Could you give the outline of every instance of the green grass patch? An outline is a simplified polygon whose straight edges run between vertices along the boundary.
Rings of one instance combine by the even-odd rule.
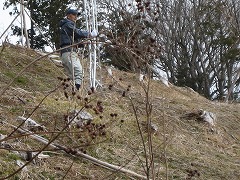
[[[16,160],[20,160],[20,158],[17,154],[11,153],[10,152],[7,156],[7,158],[9,161]]]

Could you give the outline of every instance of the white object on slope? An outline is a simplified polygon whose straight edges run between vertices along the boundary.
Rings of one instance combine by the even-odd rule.
[[[107,73],[108,71],[109,76],[112,76],[112,70],[109,66],[109,68],[107,68]]]
[[[30,118],[26,118],[21,116],[18,116],[17,120],[24,121],[25,121],[24,126],[27,127],[43,127],[41,128],[45,129],[45,127],[39,124],[35,121]]]
[[[140,82],[143,81],[144,77],[144,75],[142,74],[139,75],[139,80]]]
[[[208,122],[210,125],[215,126],[216,117],[215,114],[211,113],[213,112],[204,111],[202,110],[200,117],[201,117],[203,121]]]
[[[161,77],[160,80],[162,83],[168,87],[169,87],[169,84],[167,79],[163,77]]]
[[[91,122],[93,120],[93,116],[89,113],[83,110],[73,110],[71,113],[70,118],[69,116],[70,120],[69,118],[70,121],[73,117],[74,119],[73,118],[72,123],[74,123],[79,126],[81,126],[85,123],[87,122]]]

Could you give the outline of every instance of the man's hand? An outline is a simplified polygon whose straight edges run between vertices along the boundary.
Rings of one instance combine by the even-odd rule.
[[[98,34],[97,30],[94,29],[90,34],[91,37],[96,37]]]

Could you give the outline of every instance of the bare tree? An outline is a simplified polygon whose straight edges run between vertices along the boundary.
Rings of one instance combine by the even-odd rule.
[[[117,1],[118,3],[102,0],[102,8],[107,10],[104,29],[105,27],[109,38],[115,46],[110,46],[106,47],[106,53],[104,57],[109,60],[107,62],[124,70],[139,71],[144,71],[147,63],[151,65],[158,71],[161,70],[165,72],[170,82],[180,86],[186,86],[190,87],[201,94],[210,99],[223,99],[227,93],[231,94],[230,98],[232,99],[237,87],[230,89],[233,81],[239,60],[239,55],[238,46],[239,42],[238,38],[239,26],[238,20],[239,14],[239,5],[234,1],[211,1],[207,0],[201,1],[197,0],[191,1],[170,1],[166,0],[162,1]]]

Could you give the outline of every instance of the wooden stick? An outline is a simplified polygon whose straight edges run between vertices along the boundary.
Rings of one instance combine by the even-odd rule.
[[[107,169],[109,169],[113,171],[117,171],[142,179],[147,179],[147,177],[142,175],[138,174],[137,173],[130,170],[128,170],[120,166],[115,165],[111,164],[108,163],[97,159],[89,155],[85,154],[80,151],[75,151],[73,156],[79,156],[91,162],[96,165],[98,165]],[[29,136],[34,139],[42,143],[47,144],[48,144],[49,141],[46,139],[38,135],[37,135],[30,131],[22,128],[18,128],[17,130],[22,133],[27,133],[31,134]],[[66,153],[67,149],[67,148],[61,145],[53,143],[52,142],[49,146],[55,149],[60,150]],[[4,121],[1,121],[4,123],[16,129],[17,127]]]

